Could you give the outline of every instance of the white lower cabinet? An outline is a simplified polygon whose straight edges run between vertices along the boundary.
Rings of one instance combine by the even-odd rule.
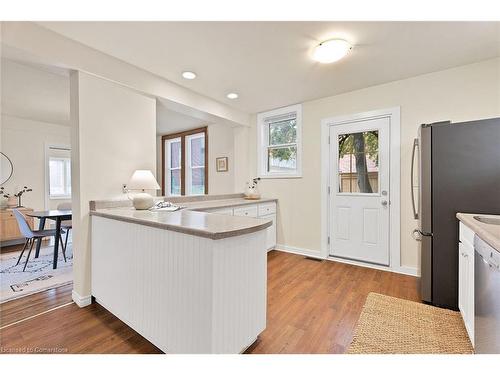
[[[212,209],[207,212],[238,216],[242,216],[266,219],[272,220],[272,225],[266,229],[267,231],[267,238],[266,242],[268,250],[269,251],[275,248],[277,243],[276,224],[277,217],[276,212],[276,202],[269,202],[267,203],[239,206],[232,208],[222,208]]]
[[[237,207],[233,208],[234,216],[244,216],[257,218],[258,216],[258,209],[257,205],[247,205],[249,206]]]
[[[273,221],[271,226],[267,228],[267,238],[266,243],[268,251],[269,251],[275,248],[276,244],[276,214],[272,214],[268,215],[260,216],[260,218],[265,219],[270,219]]]
[[[472,242],[473,242],[474,233],[467,227],[460,223],[459,263],[459,309],[460,311],[471,342],[474,346],[474,250]]]

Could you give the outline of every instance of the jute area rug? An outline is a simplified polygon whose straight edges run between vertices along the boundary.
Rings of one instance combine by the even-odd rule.
[[[463,321],[459,312],[440,308],[375,293],[369,293],[357,325],[352,343],[347,351],[348,354],[470,354],[474,352],[467,334]]]

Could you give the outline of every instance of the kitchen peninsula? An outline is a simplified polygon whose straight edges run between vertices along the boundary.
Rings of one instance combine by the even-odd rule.
[[[272,199],[248,202],[240,195],[168,199],[183,207],[177,212],[139,211],[132,208],[129,201],[91,201],[92,231],[92,295],[99,303],[166,353],[240,353],[253,343],[266,326],[266,303],[267,257],[270,229],[276,223],[263,214],[276,215],[276,201]]]

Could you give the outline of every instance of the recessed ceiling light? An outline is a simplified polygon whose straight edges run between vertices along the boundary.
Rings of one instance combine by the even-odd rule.
[[[238,94],[236,93],[228,93],[227,96],[227,98],[232,99],[236,99],[238,98]]]
[[[331,63],[339,60],[345,56],[351,51],[352,47],[347,41],[340,39],[333,39],[320,43],[315,49],[313,55],[313,59],[321,63]]]
[[[185,71],[182,73],[182,77],[186,79],[191,80],[196,78],[196,74],[193,72],[189,71]]]

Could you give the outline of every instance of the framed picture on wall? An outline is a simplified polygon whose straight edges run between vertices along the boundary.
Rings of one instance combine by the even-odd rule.
[[[228,170],[228,157],[219,157],[217,158],[216,159],[216,168],[217,172],[227,172]]]

